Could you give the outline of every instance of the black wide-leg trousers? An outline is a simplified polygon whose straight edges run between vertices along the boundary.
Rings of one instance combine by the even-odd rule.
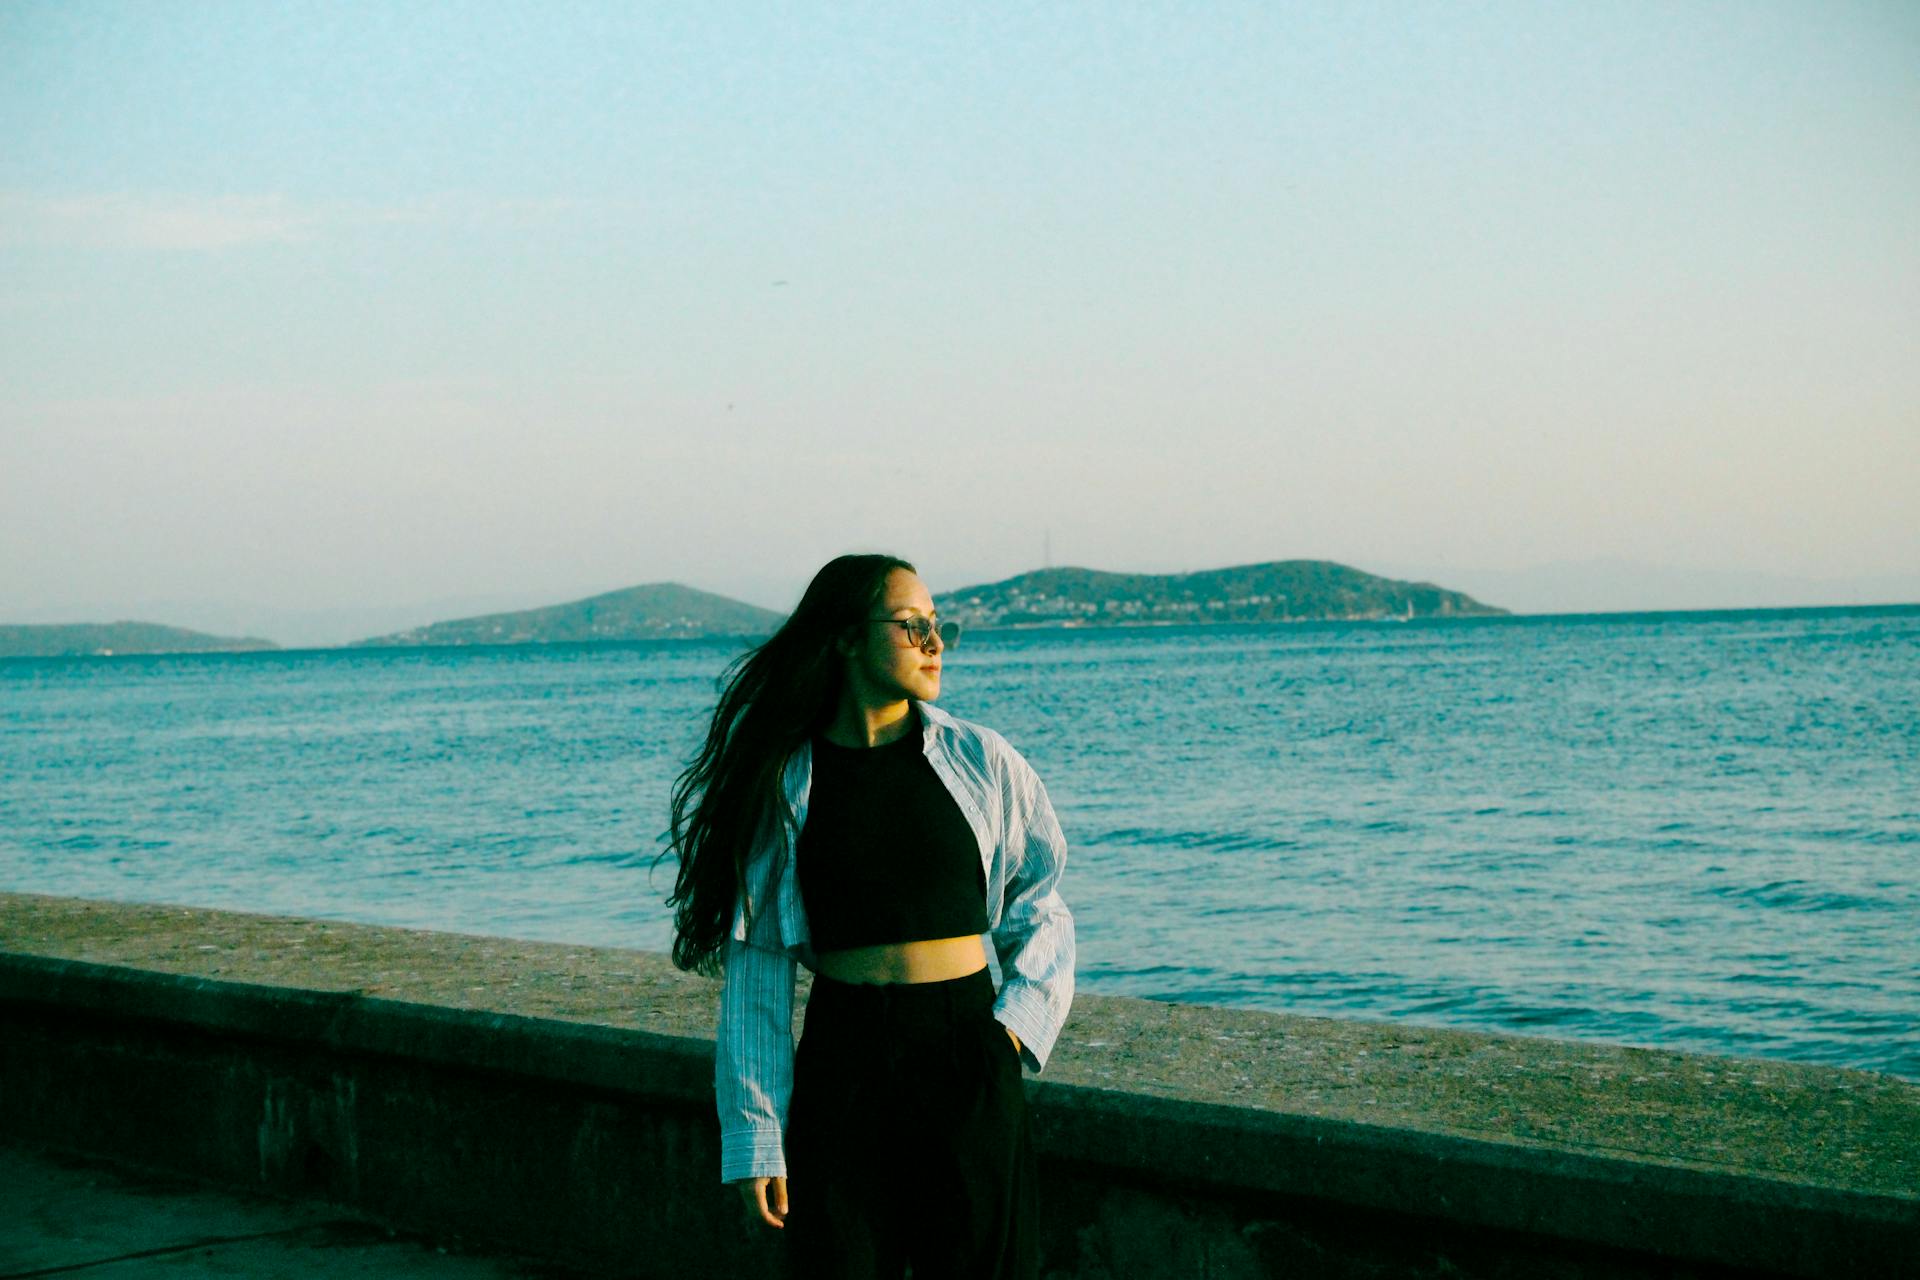
[[[795,1280],[900,1280],[910,1264],[914,1280],[1033,1280],[1038,1275],[1037,1184],[1020,1060],[1012,1039],[992,1014],[995,993],[990,972],[985,968],[960,978],[930,984],[861,984],[814,976],[796,1056],[785,1138],[790,1209],[782,1235]]]

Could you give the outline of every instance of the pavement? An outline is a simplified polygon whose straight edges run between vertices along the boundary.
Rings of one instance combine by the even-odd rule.
[[[249,1195],[55,1152],[0,1146],[0,1280],[23,1280],[27,1277],[73,1277],[77,1280],[134,1280],[140,1278],[248,1277],[252,1280],[412,1277],[424,1280],[588,1280],[587,1274],[528,1259],[451,1250],[419,1235],[399,1232],[342,1206]]]

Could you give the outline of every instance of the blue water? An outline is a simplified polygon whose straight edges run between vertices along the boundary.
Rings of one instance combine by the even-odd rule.
[[[1077,916],[1081,990],[1861,1066],[1920,1080],[1920,607],[1772,612],[973,633],[947,656],[942,706],[1002,730],[1045,779],[1072,849],[1063,888]],[[732,644],[655,642],[629,645],[282,653],[0,661],[0,889],[224,907],[664,951],[671,864],[652,872],[672,780],[696,747]]]

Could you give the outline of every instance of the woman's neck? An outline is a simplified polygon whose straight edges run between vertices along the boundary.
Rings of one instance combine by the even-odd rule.
[[[862,706],[856,703],[843,703],[839,711],[823,732],[823,736],[831,743],[844,747],[865,748],[885,746],[914,731],[915,719],[912,700],[904,700],[876,707]]]

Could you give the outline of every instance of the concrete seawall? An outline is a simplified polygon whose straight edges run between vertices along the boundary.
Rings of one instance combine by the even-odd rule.
[[[1058,1277],[1525,1277],[1920,1276],[1920,1085],[1860,1071],[1082,995],[1046,1074],[1027,1080],[1042,1162],[1046,1274]],[[403,1226],[619,1274],[729,1277],[772,1273],[774,1233],[748,1229],[733,1191],[720,1185],[711,1078],[716,983],[681,973],[656,954],[175,907],[0,893],[0,1143],[43,1145],[234,1185],[352,1205]]]

